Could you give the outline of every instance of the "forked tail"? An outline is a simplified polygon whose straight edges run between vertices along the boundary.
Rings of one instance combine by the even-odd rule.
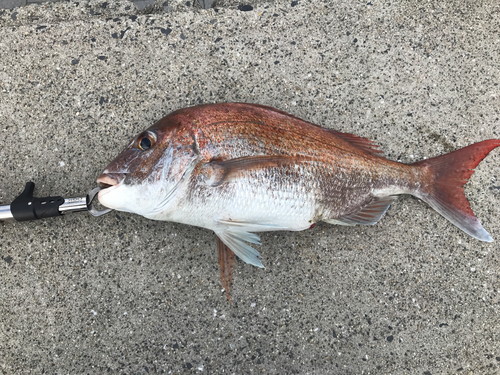
[[[500,145],[500,140],[493,139],[480,142],[447,154],[415,163],[413,165],[427,170],[424,174],[423,185],[416,195],[427,203],[456,226],[477,239],[489,242],[494,241],[475,216],[465,195],[463,187],[473,173],[476,166],[494,149]]]

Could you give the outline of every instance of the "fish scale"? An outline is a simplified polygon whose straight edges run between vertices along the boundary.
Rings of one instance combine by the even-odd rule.
[[[206,185],[204,179],[192,179],[190,188],[186,190],[186,195],[180,195],[175,205],[175,210],[172,206],[169,218],[173,221],[188,223],[216,230],[219,225],[213,218],[214,216],[235,221],[247,221],[251,223],[272,224],[291,230],[299,230],[310,225],[309,220],[313,217],[315,201],[313,194],[298,194],[306,190],[305,184],[292,183],[297,178],[289,175],[279,176],[273,169],[265,171],[255,171],[247,176],[231,184],[219,187],[215,190],[211,187]],[[259,180],[260,184],[251,184],[252,180]]]

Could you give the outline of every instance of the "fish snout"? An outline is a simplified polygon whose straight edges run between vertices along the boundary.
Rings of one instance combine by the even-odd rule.
[[[97,180],[98,185],[103,189],[109,188],[115,186],[116,186],[122,182],[125,178],[126,174],[124,173],[102,173]]]

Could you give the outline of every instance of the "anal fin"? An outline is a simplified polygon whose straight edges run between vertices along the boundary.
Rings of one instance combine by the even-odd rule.
[[[230,295],[232,284],[233,271],[235,262],[235,256],[234,252],[217,237],[218,257],[219,264],[220,268],[220,273],[222,286],[224,287],[226,296],[229,302],[232,304],[232,301]]]
[[[389,196],[385,197],[377,198],[372,202],[364,207],[359,211],[345,216],[333,219],[322,220],[331,224],[350,225],[354,225],[358,224],[365,225],[373,225],[377,223],[383,216],[389,208],[392,203],[398,198],[394,196]]]
[[[356,224],[356,223],[350,221],[348,222],[342,220],[342,218],[338,218],[340,219],[324,219],[323,221],[329,224],[335,225],[352,226]]]

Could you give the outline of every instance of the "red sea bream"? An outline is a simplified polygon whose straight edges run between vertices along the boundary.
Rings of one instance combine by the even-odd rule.
[[[408,165],[389,160],[381,156],[377,145],[368,139],[320,127],[273,108],[253,104],[225,103],[199,106],[178,110],[168,115],[132,140],[123,152],[109,164],[97,181],[104,189],[99,192],[99,201],[109,208],[139,214],[151,219],[177,222],[213,230],[218,238],[221,273],[226,289],[234,254],[246,262],[262,268],[260,254],[248,244],[259,244],[259,238],[254,232],[283,230],[298,231],[310,228],[318,221],[344,225],[372,225],[379,221],[397,195],[410,194],[421,199],[466,233],[482,241],[493,241],[474,215],[464,194],[463,187],[481,160],[492,150],[500,145],[500,140],[486,140],[448,154]]]

